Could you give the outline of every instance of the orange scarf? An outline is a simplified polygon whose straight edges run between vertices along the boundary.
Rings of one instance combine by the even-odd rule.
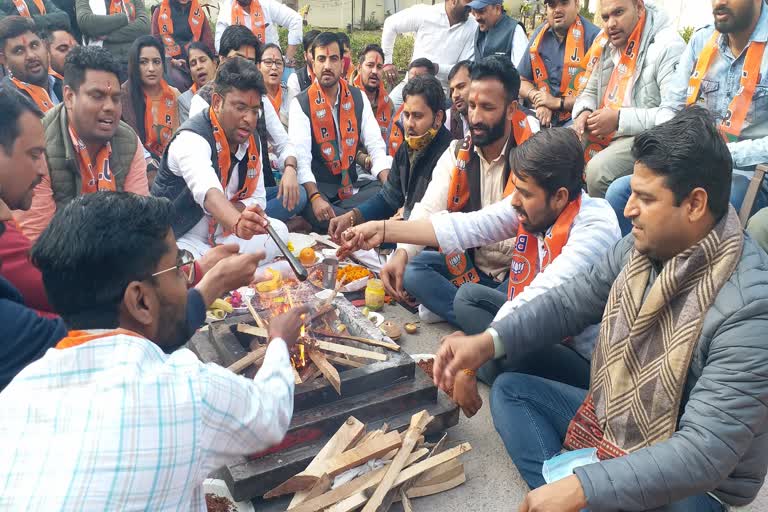
[[[509,283],[507,301],[511,299],[522,292],[534,279],[542,271],[556,258],[561,254],[563,248],[567,242],[573,222],[580,210],[581,202],[581,195],[575,200],[571,201],[561,213],[555,222],[547,231],[544,237],[545,253],[539,265],[539,245],[535,234],[528,232],[520,223],[518,230],[509,276]]]
[[[165,80],[161,80],[162,91],[159,99],[154,100],[145,94],[144,95],[145,104],[144,125],[146,138],[144,145],[149,152],[155,155],[162,155],[166,147],[171,139],[176,127],[178,127],[178,109],[176,95],[172,89]]]
[[[197,83],[193,83],[190,89],[192,90],[193,95],[197,93],[198,89],[198,87]]]
[[[112,0],[110,4],[109,11],[109,15],[116,14],[125,14],[128,18],[130,22],[135,21],[136,15],[136,11],[135,6],[132,0]]]
[[[645,9],[641,14],[635,27],[620,58],[618,65],[614,68],[603,98],[602,107],[618,111],[621,107],[627,92],[632,83],[640,50],[641,38],[646,18]],[[597,153],[609,145],[613,138],[614,134],[599,138],[590,134],[588,138],[589,142],[585,151],[585,162],[589,162]]]
[[[404,105],[401,106],[393,118],[393,124],[389,139],[389,154],[393,158],[404,141],[404,134],[403,129],[400,124],[400,118],[404,108]]]
[[[25,0],[12,0],[20,16],[30,18],[31,14]],[[38,10],[40,15],[45,15],[46,11],[43,0],[33,0]]]
[[[600,31],[593,42],[593,43],[585,55],[584,60],[586,63],[585,71],[577,75],[575,84],[576,86],[576,94],[577,96],[583,92],[593,71],[595,66],[600,59],[604,50],[605,46],[609,42],[609,37],[602,31]]]
[[[380,81],[378,90],[376,107],[374,110],[377,122],[379,124],[382,135],[382,137],[386,139],[387,133],[389,131],[392,118],[393,105],[388,100],[387,93],[382,81]],[[363,91],[364,87],[361,81],[361,75],[358,73],[353,82],[354,86]]]
[[[132,331],[120,328],[96,333],[85,330],[75,330],[69,331],[67,336],[58,342],[55,346],[56,349],[64,349],[78,346],[93,340],[120,335],[124,335],[134,337],[144,338],[144,337]]]
[[[278,116],[280,115],[280,110],[282,106],[283,92],[282,86],[279,86],[277,94],[275,96],[267,95]]]
[[[264,12],[258,0],[251,0],[248,12],[246,12],[237,0],[233,0],[231,14],[232,25],[244,25],[248,27],[262,44],[266,44],[266,24],[264,20]],[[246,23],[246,16],[248,16],[248,23]]]
[[[740,87],[730,103],[726,115],[718,128],[729,143],[739,140],[741,132],[744,127],[744,123],[755,92],[757,83],[760,78],[760,69],[763,56],[766,46],[765,42],[750,41],[743,65],[740,81]],[[687,105],[691,105],[698,100],[702,81],[708,70],[718,49],[719,32],[715,31],[712,36],[702,50],[693,73],[689,80]]]
[[[59,80],[62,80],[63,82],[63,76],[54,70],[53,68],[49,67],[49,75],[50,75]]]
[[[82,194],[93,193],[99,191],[115,191],[116,187],[110,165],[111,149],[111,143],[107,142],[99,151],[96,157],[96,166],[92,164],[86,145],[79,137],[76,133],[71,123],[68,126],[70,136],[77,157],[81,175],[82,186],[81,189]],[[94,169],[100,169],[97,175],[94,173]]]
[[[50,110],[54,107],[53,102],[45,88],[25,82],[23,82],[12,76],[11,80],[17,88],[27,93],[42,112],[44,113]]]
[[[181,48],[175,41],[173,36],[174,30],[171,11],[170,0],[162,0],[160,7],[158,22],[160,35],[166,48],[166,56],[173,58],[178,57],[182,52]],[[193,37],[193,41],[200,41],[203,25],[207,21],[204,13],[199,4],[199,0],[191,0],[190,13],[189,11],[188,21]]]
[[[457,162],[452,172],[450,181],[447,210],[452,212],[461,211],[469,200],[469,184],[467,172],[471,156],[473,152],[473,146],[470,133],[464,140],[457,155]],[[518,146],[530,138],[533,134],[527,121],[526,114],[519,109],[516,109],[512,122],[513,132],[513,136],[516,146]],[[514,189],[513,181],[510,176],[504,191],[505,196],[509,195]]]
[[[333,175],[341,175],[341,187],[338,192],[338,198],[343,199],[351,197],[353,192],[349,168],[354,165],[356,150],[359,141],[358,122],[354,112],[354,103],[352,94],[346,81],[339,80],[339,126],[344,133],[341,137],[337,135],[334,120],[331,112],[332,104],[316,80],[309,88],[308,93],[312,123],[313,137],[321,152],[326,166]],[[339,149],[339,139],[341,139],[341,149]]]
[[[261,158],[255,138],[252,133],[248,140],[246,177],[241,189],[229,200],[234,203],[252,196],[257,188],[262,167]],[[226,191],[229,184],[231,168],[231,155],[229,143],[212,107],[209,107],[209,115],[213,131],[213,135],[218,151],[218,161],[221,187]],[[215,234],[219,223],[211,216],[209,220],[209,231],[208,242],[211,247],[215,246]]]
[[[560,97],[576,95],[576,87],[579,77],[584,71],[584,55],[585,51],[584,28],[580,16],[577,16],[576,21],[570,26],[566,38],[566,47],[560,84]],[[550,92],[548,73],[538,50],[543,36],[549,29],[549,24],[546,22],[529,48],[531,63],[535,86],[540,90]],[[560,112],[559,117],[561,121],[571,118],[571,112]]]

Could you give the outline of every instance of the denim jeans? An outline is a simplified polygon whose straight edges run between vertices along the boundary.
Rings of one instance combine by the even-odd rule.
[[[268,217],[274,218],[283,221],[285,221],[296,215],[300,214],[307,204],[307,194],[305,188],[299,185],[299,200],[295,207],[291,210],[287,210],[283,205],[283,198],[277,198],[279,186],[270,187],[266,187],[267,205],[266,212]]]
[[[624,209],[628,201],[631,194],[630,181],[631,176],[626,176],[617,179],[610,185],[605,195],[605,199],[609,202],[616,214],[623,237],[631,231],[632,227],[631,221],[624,216]],[[750,179],[743,175],[739,174],[733,174],[732,178],[730,198],[730,202],[738,212],[740,209],[749,184]],[[764,180],[756,197],[751,214],[753,214],[764,207],[768,206],[768,180]]]
[[[535,376],[517,373],[504,373],[497,378],[492,388],[490,397],[492,418],[496,429],[502,439],[507,451],[526,483],[533,489],[545,485],[542,473],[543,462],[560,452],[569,423],[586,396],[587,391]],[[658,509],[675,512],[704,512],[724,510],[723,506],[716,500],[705,494],[687,498]]]
[[[453,325],[459,327],[454,311],[453,306],[458,289],[448,278],[449,272],[445,260],[445,255],[437,251],[425,250],[412,259],[407,265],[403,279],[403,285],[405,290],[431,311]],[[481,285],[506,291],[507,285],[507,280],[500,284],[482,272],[478,271]]]

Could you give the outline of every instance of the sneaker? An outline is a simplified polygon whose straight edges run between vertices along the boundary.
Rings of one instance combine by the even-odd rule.
[[[421,321],[427,324],[439,323],[444,321],[444,319],[427,308],[421,303],[418,308],[418,314]]]

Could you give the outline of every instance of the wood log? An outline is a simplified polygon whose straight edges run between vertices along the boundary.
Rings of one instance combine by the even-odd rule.
[[[245,303],[248,310],[259,328],[266,329],[269,324],[262,320],[259,315],[253,307],[250,300],[246,300]]]
[[[341,395],[341,385],[339,373],[333,365],[326,359],[325,355],[315,350],[310,350],[308,353],[309,357],[323,375],[331,384],[338,394]]]
[[[429,486],[412,487],[412,488],[408,490],[407,495],[410,498],[422,497],[440,493],[458,486],[462,484],[466,481],[466,476],[463,470],[459,475],[447,481]]]
[[[401,488],[399,491],[399,496],[403,506],[404,512],[414,512],[413,509],[411,502],[405,491]]]
[[[353,417],[349,417],[346,421],[329,440],[306,468],[306,471],[314,472],[321,468],[326,460],[342,453],[354,445],[362,438],[365,433],[365,424]],[[313,486],[310,490],[297,492],[292,499],[288,507],[289,510],[307,500],[316,497],[311,495],[316,488],[319,489],[323,486]]]
[[[227,369],[237,374],[241,372],[252,364],[257,364],[264,360],[267,348],[265,347],[261,347],[256,350],[250,352],[240,359],[231,364]]]
[[[303,381],[302,380],[298,372],[294,366],[292,364],[292,369],[294,377],[294,381],[295,385],[302,384]]]
[[[463,465],[458,459],[454,459],[426,472],[418,478],[414,480],[413,487],[430,486],[454,478],[463,471]]]
[[[326,359],[331,363],[352,368],[359,368],[367,365],[366,364],[355,361],[342,357],[335,356],[330,354],[326,354]]]
[[[237,332],[259,337],[264,338],[268,338],[268,333],[266,329],[260,327],[256,327],[242,323],[238,323],[237,326]]]
[[[386,348],[393,351],[399,351],[400,347],[398,344],[382,340],[378,340],[356,336],[332,333],[318,330],[311,330],[312,333],[328,337],[353,341],[356,341],[364,344]]]
[[[387,495],[394,486],[393,484],[405,466],[408,457],[425,430],[427,426],[433,419],[426,410],[418,413],[413,416],[409,427],[405,434],[402,444],[392,462],[389,466],[386,474],[363,509],[363,512],[379,512],[388,510],[391,499],[386,500]]]
[[[423,461],[406,468],[399,474],[393,485],[394,486],[401,485],[411,479],[416,477],[429,470],[457,457],[466,452],[472,449],[470,443],[465,442],[455,447],[438,454]]]
[[[389,358],[386,355],[376,352],[361,349],[344,345],[318,340],[314,343],[316,347],[321,350],[338,354],[346,355],[376,361],[385,361]]]

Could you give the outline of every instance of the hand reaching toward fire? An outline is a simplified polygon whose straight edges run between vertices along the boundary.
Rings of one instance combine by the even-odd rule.
[[[302,327],[305,323],[306,315],[309,310],[309,305],[304,305],[294,308],[274,318],[270,321],[268,329],[269,339],[281,338],[285,341],[289,349],[297,342]]]
[[[380,246],[384,241],[384,234],[383,229],[386,221],[371,221],[350,228],[342,233],[342,245],[337,251],[337,257],[342,258],[358,250],[368,250]]]

